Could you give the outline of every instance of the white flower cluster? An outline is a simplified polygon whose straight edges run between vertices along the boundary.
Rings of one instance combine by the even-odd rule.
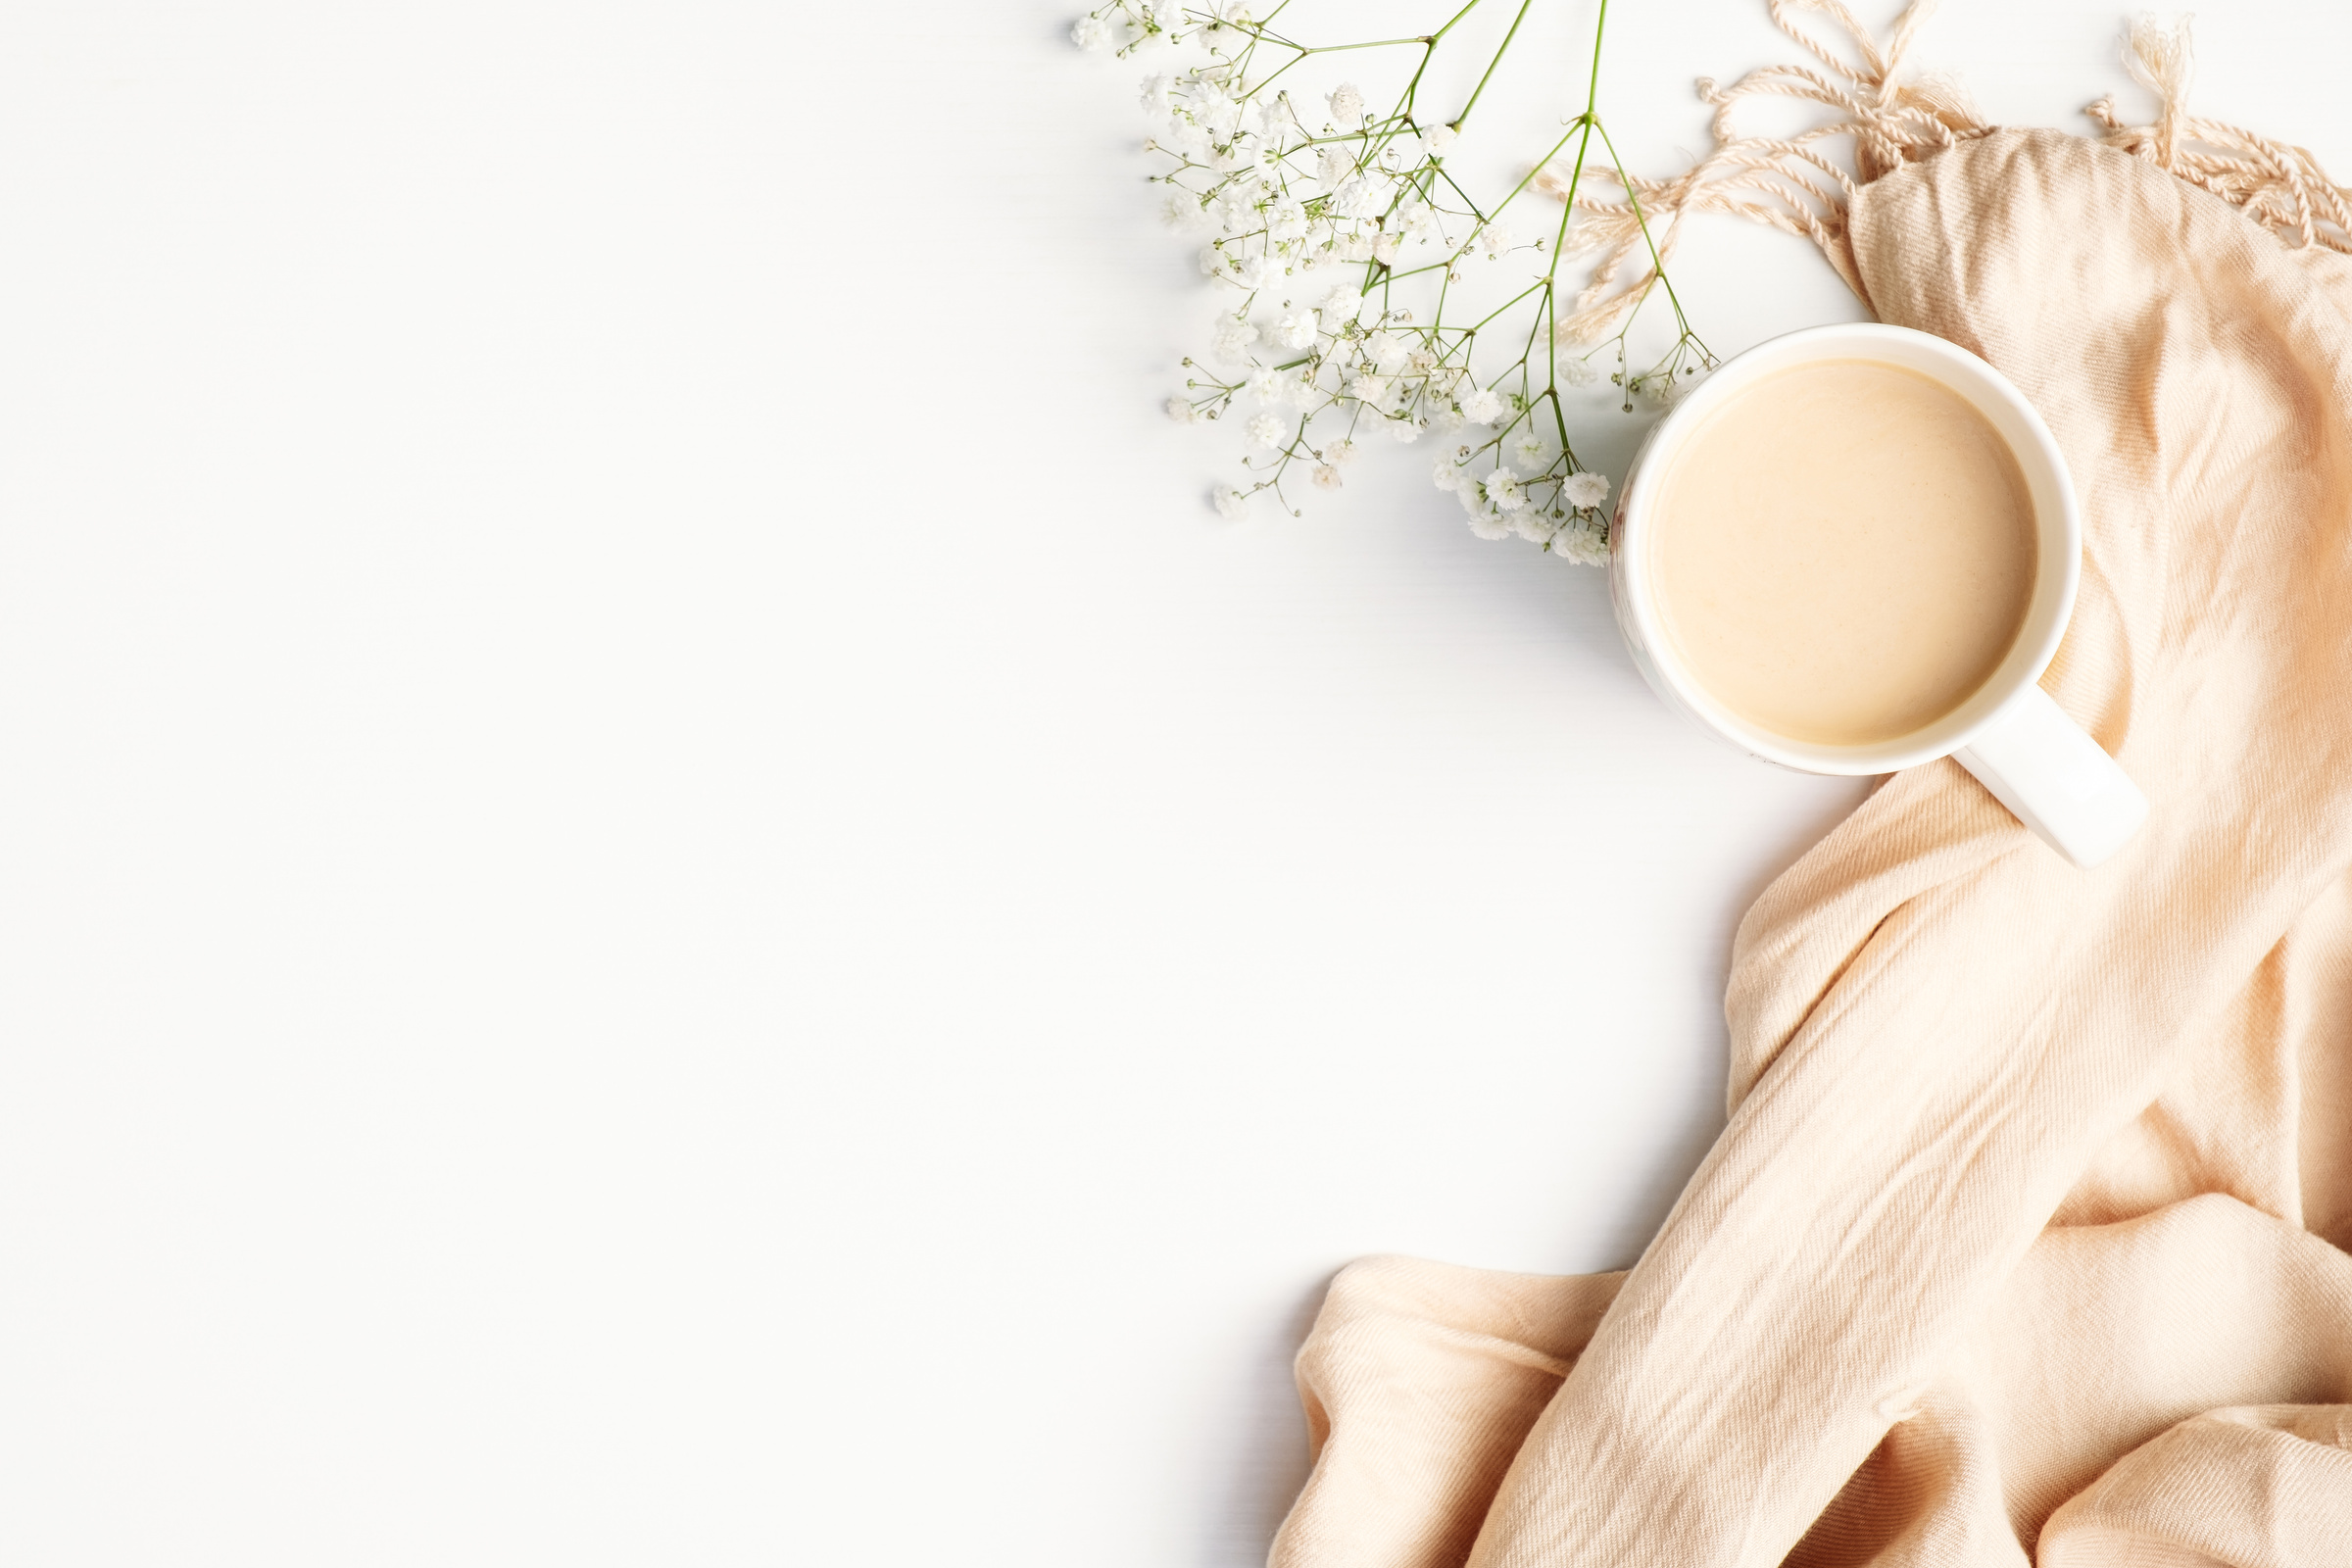
[[[1076,22],[1071,36],[1082,47],[1154,58],[1140,102],[1156,122],[1146,149],[1167,157],[1161,216],[1172,228],[1200,233],[1200,270],[1225,296],[1204,355],[1184,361],[1192,375],[1166,412],[1181,422],[1240,416],[1250,477],[1212,492],[1217,512],[1237,520],[1264,489],[1289,510],[1284,484],[1297,463],[1316,489],[1340,489],[1358,442],[1383,437],[1409,444],[1432,432],[1448,443],[1436,480],[1456,495],[1481,538],[1522,537],[1580,564],[1606,563],[1608,481],[1581,466],[1569,444],[1559,389],[1591,385],[1601,372],[1548,329],[1563,211],[1554,232],[1521,240],[1496,207],[1482,210],[1444,170],[1459,123],[1433,123],[1409,88],[1393,108],[1378,109],[1352,81],[1307,97],[1260,57],[1295,63],[1314,52],[1254,22],[1247,0],[1201,0],[1181,12],[1152,0],[1113,0]],[[1472,364],[1480,327],[1446,324],[1446,290],[1471,262],[1517,255],[1550,262],[1532,290],[1533,325],[1507,336],[1519,358],[1497,374]]]

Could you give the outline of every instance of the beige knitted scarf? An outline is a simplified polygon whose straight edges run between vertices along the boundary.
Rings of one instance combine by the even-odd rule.
[[[2038,406],[2068,456],[2085,510],[2083,589],[2046,689],[2132,771],[2154,805],[2139,839],[2095,872],[2072,869],[1948,761],[1894,776],[1758,901],[1739,929],[1729,991],[1730,1124],[1631,1273],[1549,1279],[1378,1257],[1341,1274],[1298,1361],[1317,1464],[1273,1548],[1276,1568],[1761,1568],[1801,1565],[2352,1565],[2352,272],[2344,197],[2306,152],[2185,113],[2186,35],[2137,26],[2129,58],[2163,105],[2155,124],[2129,128],[2102,103],[2097,139],[1983,126],[1955,93],[1903,75],[1919,5],[1879,45],[1838,4],[1771,0],[1774,16],[1822,65],[1770,68],[1717,90],[1717,150],[1682,178],[1635,187],[1666,253],[1682,214],[1733,210],[1813,238],[1882,318],[1947,337],[1995,364]],[[1605,324],[1642,285],[1627,209],[1578,197],[1602,260],[1579,319]],[[1735,108],[1761,95],[1799,98],[1830,111],[1822,126],[1783,139],[1739,136]],[[1834,48],[1796,25],[1800,10],[1845,33]],[[1827,155],[1831,136],[1852,138],[1850,169]]]

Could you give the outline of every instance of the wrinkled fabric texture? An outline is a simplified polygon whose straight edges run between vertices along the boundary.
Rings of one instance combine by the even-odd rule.
[[[1274,1545],[1274,1568],[1762,1568],[1789,1565],[2319,1568],[2352,1556],[2352,262],[2278,236],[2141,157],[2052,131],[2000,131],[1951,147],[1863,187],[1848,218],[1855,273],[1880,318],[1944,336],[2000,368],[2041,411],[2071,464],[2086,526],[2081,601],[2044,687],[2134,776],[2153,804],[2140,837],[2093,872],[2061,861],[1948,760],[1892,777],[1766,893],[1740,927],[1728,999],[1730,1124],[1631,1273],[1559,1280],[1380,1257],[1342,1272],[1298,1363],[1317,1465]]]

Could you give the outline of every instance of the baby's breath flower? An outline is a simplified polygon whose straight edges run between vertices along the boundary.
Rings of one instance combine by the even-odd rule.
[[[1428,470],[1439,490],[1452,490],[1481,537],[1519,535],[1572,561],[1605,561],[1607,479],[1589,471],[1565,443],[1563,390],[1594,382],[1596,347],[1546,323],[1569,286],[1546,236],[1534,240],[1541,285],[1507,306],[1516,322],[1478,315],[1487,305],[1446,284],[1466,282],[1465,258],[1509,256],[1526,247],[1518,187],[1486,208],[1438,167],[1458,140],[1455,126],[1430,122],[1445,109],[1436,76],[1415,74],[1396,100],[1374,103],[1351,81],[1325,95],[1333,125],[1288,94],[1287,67],[1319,50],[1259,29],[1247,0],[1108,0],[1070,27],[1076,45],[1139,58],[1147,45],[1160,52],[1136,92],[1153,133],[1144,148],[1163,160],[1159,217],[1177,231],[1207,225],[1218,241],[1199,252],[1202,275],[1238,290],[1211,321],[1208,351],[1185,362],[1197,378],[1163,405],[1171,419],[1189,424],[1234,416],[1254,453],[1243,483],[1211,491],[1219,514],[1240,520],[1260,489],[1289,512],[1285,475],[1335,490],[1358,444],[1380,429],[1401,444],[1436,429],[1447,454]],[[1681,343],[1646,370],[1628,365],[1623,330],[1610,343],[1627,405],[1671,402],[1685,372],[1714,364],[1687,326]],[[1566,183],[1532,187],[1574,201]],[[1558,446],[1539,433],[1561,429]]]
[[[1365,305],[1365,297],[1352,285],[1344,283],[1335,286],[1322,299],[1320,308],[1327,320],[1343,325],[1356,319]]]
[[[1313,346],[1318,336],[1318,319],[1316,311],[1309,309],[1279,317],[1275,330],[1274,339],[1279,346],[1290,349],[1301,349]]]
[[[1360,220],[1376,220],[1393,202],[1395,183],[1384,174],[1360,173],[1347,179],[1334,194],[1333,204],[1341,216]]]
[[[1254,325],[1244,319],[1228,317],[1220,320],[1212,340],[1211,355],[1220,362],[1233,364],[1245,361],[1250,345],[1258,339],[1258,331]]]
[[[1555,534],[1549,545],[1550,552],[1580,565],[1604,566],[1608,564],[1609,552],[1606,533],[1593,524],[1579,521],[1570,523]]]
[[[1236,280],[1243,289],[1253,292],[1269,287],[1280,279],[1285,270],[1279,258],[1261,252],[1240,263],[1236,272]]]

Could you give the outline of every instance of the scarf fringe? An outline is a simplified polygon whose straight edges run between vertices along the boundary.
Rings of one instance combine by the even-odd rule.
[[[1569,247],[1600,256],[1555,336],[1564,347],[1589,345],[1614,334],[1647,295],[1676,249],[1683,218],[1691,213],[1727,213],[1812,240],[1856,294],[1867,301],[1846,233],[1847,207],[1860,187],[1896,169],[1991,131],[1956,81],[1934,74],[1905,75],[1906,55],[1938,0],[1913,0],[1893,23],[1883,46],[1840,0],[1767,0],[1775,25],[1822,64],[1762,66],[1727,87],[1699,77],[1696,92],[1713,110],[1714,150],[1675,179],[1621,178],[1614,167],[1587,167],[1583,180],[1630,188],[1621,200],[1577,189]],[[2185,112],[2193,61],[2187,18],[2166,24],[2144,16],[2130,24],[2124,53],[2127,70],[2157,96],[2160,116],[2151,126],[2124,125],[2109,96],[2084,111],[2105,132],[2100,138],[2228,201],[2293,243],[2352,252],[2352,192],[2332,183],[2310,151]],[[1734,120],[1739,105],[1766,97],[1816,104],[1831,112],[1822,122],[1782,137],[1741,135]],[[1566,200],[1571,172],[1558,161],[1536,173],[1535,187]],[[1797,24],[1800,13],[1833,24],[1833,42]],[[1822,146],[1843,136],[1853,139],[1850,167]]]

